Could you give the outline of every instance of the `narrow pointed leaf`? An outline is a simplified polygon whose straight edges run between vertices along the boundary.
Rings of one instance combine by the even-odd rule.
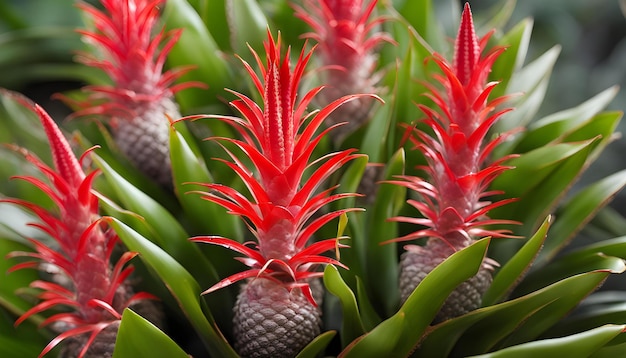
[[[515,286],[523,277],[532,264],[534,260],[543,246],[549,228],[551,223],[551,217],[547,217],[541,226],[537,231],[524,245],[496,274],[491,285],[483,297],[482,302],[482,306],[488,306],[503,300],[512,291]]]
[[[113,358],[139,357],[148,355],[153,358],[188,358],[188,356],[174,341],[158,328],[141,316],[129,309],[125,309],[122,318],[117,335],[113,354]]]
[[[626,186],[626,170],[623,170],[588,186],[571,198],[558,210],[556,215],[557,219],[550,231],[549,238],[546,242],[545,246],[537,260],[537,265],[542,265],[555,256],[572,239],[574,235],[584,227],[602,207],[606,205],[614,196]]]
[[[186,214],[198,227],[202,228],[203,232],[226,237],[239,241],[243,238],[243,232],[239,220],[236,216],[227,214],[221,206],[209,201],[201,199],[199,195],[189,194],[190,191],[197,190],[202,191],[206,188],[188,183],[212,183],[213,181],[206,167],[193,152],[191,148],[179,132],[173,129],[170,133],[170,151],[176,194]]]
[[[406,356],[415,348],[444,301],[457,285],[465,281],[476,274],[485,256],[489,240],[483,239],[460,251],[456,252],[429,273],[410,296],[398,312],[344,350],[341,357],[360,357],[369,356],[392,357],[401,357]],[[393,332],[393,339],[389,336]]]
[[[371,283],[368,289],[372,295],[373,304],[388,314],[392,312],[399,299],[399,294],[397,288],[398,272],[396,243],[381,245],[381,243],[397,237],[397,223],[386,221],[386,219],[395,215],[401,206],[405,197],[405,188],[398,186],[381,184],[379,188],[374,206],[367,214],[367,231],[368,239],[365,247],[361,245],[359,249],[365,250],[367,283]],[[385,174],[385,179],[390,180],[396,175],[404,174],[404,151],[400,148],[388,163]],[[360,245],[355,242],[354,246]]]
[[[235,352],[215,326],[213,319],[208,310],[204,309],[200,294],[200,288],[194,277],[167,253],[126,225],[115,218],[110,218],[109,222],[129,250],[138,252],[141,258],[156,272],[166,285],[197,332],[211,354],[220,357],[237,357]]]
[[[324,351],[336,334],[336,331],[328,331],[319,335],[299,352],[296,358],[315,358],[319,356]]]
[[[531,356],[543,357],[556,356],[587,357],[593,354],[618,335],[623,332],[626,326],[622,325],[607,325],[589,331],[565,337],[541,340],[522,344],[479,356],[474,356],[474,358],[523,358]]]
[[[202,20],[192,6],[186,0],[169,0],[163,12],[162,19],[169,29],[184,29],[181,37],[168,56],[168,61],[171,67],[193,65],[197,66],[193,71],[181,77],[180,81],[201,81],[209,86],[208,90],[194,89],[188,89],[179,93],[177,98],[184,112],[194,108],[219,104],[219,98],[232,79],[230,70],[215,41],[205,26]]]
[[[572,307],[600,285],[610,273],[606,271],[594,271],[570,277],[554,284],[513,300],[494,305],[481,308],[459,317],[447,321],[433,327],[428,331],[417,352],[416,357],[448,356],[454,351],[464,354],[480,354],[490,351],[504,339],[510,335],[514,335],[520,326],[526,321],[535,316],[553,321],[561,317],[564,313],[558,310],[551,311],[545,308],[551,305]]]
[[[342,346],[346,346],[350,342],[354,341],[358,337],[364,334],[365,330],[362,322],[360,316],[355,295],[343,280],[336,267],[327,264],[324,274],[324,284],[329,292],[339,298],[341,304],[343,317],[342,321],[341,336]]]

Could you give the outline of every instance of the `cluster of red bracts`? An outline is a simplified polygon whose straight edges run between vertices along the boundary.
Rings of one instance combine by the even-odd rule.
[[[286,297],[292,304],[307,305],[312,327],[319,326],[316,299],[319,295],[311,288],[321,273],[318,266],[330,264],[345,267],[340,261],[324,253],[344,247],[339,238],[312,240],[319,229],[345,213],[361,210],[356,208],[317,213],[330,203],[359,194],[332,194],[336,187],[321,189],[326,179],[359,156],[356,149],[345,149],[313,159],[314,151],[323,138],[337,130],[346,120],[361,125],[371,106],[359,105],[366,113],[337,112],[346,104],[381,99],[375,95],[375,48],[383,41],[391,41],[378,27],[383,19],[372,17],[377,1],[304,1],[313,11],[312,15],[296,5],[296,14],[314,29],[307,37],[317,42],[324,69],[340,73],[324,79],[330,88],[316,87],[299,96],[300,82],[314,53],[303,49],[292,69],[289,49],[282,55],[280,34],[276,41],[269,32],[265,45],[266,63],[252,50],[259,73],[248,62],[241,61],[263,103],[258,104],[245,94],[229,91],[238,98],[229,103],[242,117],[218,115],[189,116],[185,119],[209,118],[226,122],[239,134],[239,138],[210,138],[234,146],[249,162],[223,147],[231,160],[222,160],[244,183],[249,196],[226,185],[201,183],[208,190],[201,197],[218,204],[245,221],[256,241],[244,244],[219,236],[197,236],[190,240],[226,247],[244,256],[237,258],[250,269],[229,276],[204,292],[209,293],[239,281],[258,282],[253,286],[243,285],[236,313],[274,304],[257,295],[263,290],[273,290],[267,297]],[[491,159],[492,150],[506,138],[506,134],[488,142],[485,136],[506,110],[495,111],[507,98],[488,99],[496,83],[487,83],[487,75],[503,48],[497,48],[481,56],[490,35],[477,39],[469,8],[466,4],[458,34],[452,64],[439,54],[432,57],[443,73],[434,77],[440,86],[426,84],[435,109],[420,105],[428,131],[408,128],[408,138],[426,160],[425,177],[403,176],[389,182],[415,191],[421,199],[408,201],[423,217],[397,217],[389,219],[425,227],[393,241],[429,238],[427,246],[408,250],[423,256],[428,249],[443,257],[470,244],[476,237],[508,237],[510,232],[491,228],[511,221],[488,219],[489,211],[512,200],[488,202],[490,183],[509,167],[503,164],[508,158]],[[42,222],[31,224],[54,238],[60,249],[53,249],[38,241],[30,240],[37,252],[15,252],[10,257],[31,257],[39,260],[19,263],[12,269],[37,268],[40,261],[59,267],[72,283],[70,288],[54,282],[36,281],[31,286],[42,290],[41,302],[18,319],[17,325],[32,315],[59,306],[72,306],[72,312],[52,315],[43,323],[65,322],[66,328],[42,351],[43,356],[64,339],[91,333],[79,355],[84,356],[100,331],[120,320],[122,310],[136,300],[154,298],[146,293],[120,293],[133,269],[125,266],[136,254],[124,253],[115,265],[110,260],[117,238],[98,214],[98,202],[91,185],[98,171],[85,174],[64,137],[49,116],[39,106],[32,106],[46,130],[54,158],[54,169],[27,153],[26,157],[49,179],[48,183],[34,177],[21,177],[46,193],[58,207],[58,213],[51,213],[32,203],[16,199],[6,199],[35,213]],[[102,0],[106,13],[84,4],[79,7],[95,20],[96,31],[81,31],[82,35],[110,56],[104,59],[83,56],[81,62],[102,69],[115,82],[111,86],[88,86],[89,100],[78,104],[78,115],[96,114],[107,117],[121,148],[138,136],[147,141],[168,131],[168,117],[179,118],[172,96],[177,91],[198,83],[173,84],[186,69],[163,71],[167,54],[176,42],[181,32],[151,34],[163,0]],[[143,112],[162,115],[153,129],[142,121]],[[158,167],[170,168],[166,143],[160,152]],[[253,345],[237,347],[246,354],[264,348]],[[308,108],[318,96],[323,108],[310,112]],[[169,172],[160,177],[171,181]],[[493,262],[485,261],[486,270]],[[125,154],[133,156],[131,148]]]

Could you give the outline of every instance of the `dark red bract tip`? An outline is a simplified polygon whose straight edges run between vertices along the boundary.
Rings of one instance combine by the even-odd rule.
[[[475,32],[471,11],[469,3],[465,3],[460,26],[455,45],[455,50],[453,64],[453,69],[460,82],[465,86],[470,82],[472,74],[480,58],[480,47],[477,36]]]

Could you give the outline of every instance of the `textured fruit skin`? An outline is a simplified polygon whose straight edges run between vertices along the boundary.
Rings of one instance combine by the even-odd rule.
[[[117,334],[119,329],[119,325],[121,321],[117,321],[101,331],[95,339],[90,345],[90,347],[85,355],[83,355],[83,358],[111,358],[113,355]],[[68,339],[63,348],[59,354],[59,358],[77,358],[87,341],[88,336],[82,335],[84,336],[75,337]]]
[[[138,115],[127,120],[119,120],[113,130],[114,138],[121,152],[125,154],[136,167],[147,176],[156,182],[164,186],[172,186],[171,166],[169,150],[169,121],[167,117],[177,119],[180,115],[177,104],[169,97],[165,97],[154,103],[146,103],[141,107],[134,111]]]
[[[399,282],[401,299],[404,304],[409,296],[419,284],[433,269],[447,258],[451,249],[437,240],[430,240],[427,244],[425,248],[418,246],[412,246],[401,256],[400,267]],[[493,266],[486,261],[479,270],[477,274],[468,280],[460,284],[447,298],[434,320],[435,324],[467,313],[481,306],[483,295],[492,283]]]
[[[321,318],[320,308],[314,306],[302,293],[301,289],[294,289],[290,291],[283,285],[270,279],[256,278],[243,285],[234,308],[235,348],[242,357],[257,358],[269,357],[280,358],[294,357],[313,339],[320,334]]]

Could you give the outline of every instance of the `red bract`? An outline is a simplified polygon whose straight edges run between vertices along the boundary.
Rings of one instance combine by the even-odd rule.
[[[84,39],[102,50],[104,58],[99,58],[83,53],[78,59],[85,64],[102,69],[113,80],[113,85],[96,85],[85,88],[91,93],[91,97],[82,104],[87,107],[77,115],[96,114],[105,114],[115,121],[138,115],[135,111],[136,107],[170,97],[176,92],[188,87],[202,85],[195,83],[186,83],[174,85],[174,81],[191,68],[180,68],[162,73],[168,53],[178,40],[181,34],[181,30],[166,32],[161,31],[153,37],[153,32],[159,18],[159,6],[165,3],[165,0],[102,0],[103,11],[85,3],[80,3],[78,7],[93,18],[96,31],[78,30]]]
[[[306,114],[306,108],[323,87],[317,87],[308,92],[298,102],[297,97],[300,80],[312,53],[302,51],[292,72],[290,67],[289,52],[281,58],[281,40],[275,41],[268,31],[268,40],[265,44],[268,63],[264,66],[258,55],[252,50],[261,72],[260,78],[248,63],[242,61],[263,100],[263,109],[244,94],[230,91],[239,98],[230,104],[242,114],[242,118],[219,116],[207,116],[220,119],[232,125],[244,139],[214,138],[221,141],[229,142],[238,147],[252,163],[257,175],[233,153],[227,151],[233,162],[224,161],[242,179],[250,193],[250,198],[229,187],[218,184],[203,184],[212,191],[203,194],[205,199],[218,203],[229,210],[232,214],[242,216],[251,224],[250,228],[258,241],[258,245],[249,245],[218,237],[196,237],[191,240],[225,246],[246,256],[240,260],[252,268],[221,281],[206,292],[210,292],[245,278],[260,276],[280,281],[287,287],[301,287],[307,296],[313,302],[307,280],[320,274],[314,270],[315,264],[331,264],[342,265],[336,260],[319,254],[341,246],[337,238],[322,241],[307,245],[310,238],[322,226],[345,212],[358,210],[354,208],[328,212],[312,220],[313,215],[327,203],[357,194],[330,194],[334,188],[316,192],[322,182],[346,163],[358,157],[354,150],[346,150],[329,154],[314,161],[310,158],[319,141],[333,128],[329,128],[316,135],[317,131],[326,117],[342,104],[355,99],[361,95],[350,95],[337,100],[318,111]],[[312,167],[316,168],[309,177],[305,177],[304,172]]]
[[[423,105],[418,106],[428,117],[423,121],[433,133],[429,133],[413,128],[410,138],[417,149],[423,153],[428,165],[420,168],[428,175],[428,179],[411,176],[400,177],[392,183],[404,186],[420,194],[423,201],[409,200],[408,203],[420,211],[425,218],[396,217],[392,220],[422,225],[428,227],[395,240],[402,241],[425,237],[439,238],[456,250],[466,246],[473,238],[486,236],[499,237],[509,237],[510,231],[488,229],[487,227],[496,224],[512,224],[507,220],[490,220],[486,214],[494,208],[509,203],[513,198],[490,203],[485,198],[499,193],[488,191],[489,184],[499,175],[510,167],[501,164],[511,156],[494,160],[490,156],[494,148],[506,138],[506,133],[489,142],[484,140],[493,124],[510,109],[495,111],[496,107],[507,100],[508,95],[489,101],[489,95],[498,82],[487,82],[487,77],[494,62],[505,49],[499,46],[481,57],[491,32],[479,40],[475,34],[469,5],[466,3],[455,45],[454,59],[452,65],[436,53],[433,59],[443,72],[443,76],[435,75],[436,80],[443,86],[444,92],[427,83],[430,93],[425,94],[437,105],[438,111]]]
[[[167,56],[181,35],[181,30],[152,34],[159,19],[159,8],[166,0],[102,0],[103,11],[84,3],[79,4],[79,8],[93,19],[95,30],[80,30],[84,40],[94,45],[98,51],[97,55],[83,54],[77,58],[81,63],[104,70],[113,83],[109,85],[91,85],[84,88],[88,95],[86,100],[79,102],[68,101],[79,109],[73,116],[97,115],[108,121],[117,146],[139,170],[158,183],[167,187],[171,187],[171,167],[169,153],[169,118],[180,118],[180,113],[173,97],[176,92],[189,87],[206,87],[199,82],[174,83],[179,77],[190,69],[188,66],[163,72]]]
[[[295,6],[296,16],[306,22],[314,30],[303,36],[315,40],[318,44],[320,57],[326,70],[323,74],[323,80],[330,88],[321,95],[324,105],[344,95],[355,93],[366,93],[375,92],[375,85],[379,77],[373,74],[377,58],[374,49],[383,42],[396,42],[377,28],[384,19],[380,17],[372,17],[377,1],[349,0],[323,0],[319,1],[305,0],[303,7]],[[341,108],[331,116],[331,122],[336,123],[344,121],[351,124],[345,128],[355,128],[366,119],[372,102],[367,98],[363,98]]]
[[[89,333],[89,337],[79,356],[83,356],[100,331],[120,320],[123,309],[134,301],[153,297],[145,292],[128,297],[125,293],[124,281],[134,269],[125,265],[137,254],[126,252],[112,268],[109,262],[113,248],[118,239],[114,233],[106,228],[98,214],[98,199],[92,192],[92,183],[99,171],[93,171],[86,175],[58,127],[45,111],[37,105],[31,107],[40,118],[51,146],[54,168],[48,166],[26,150],[16,148],[48,178],[48,182],[32,176],[21,176],[15,177],[31,183],[43,191],[56,205],[58,212],[53,213],[34,203],[18,199],[2,200],[19,205],[39,216],[40,222],[30,224],[49,235],[59,245],[57,250],[40,241],[29,239],[36,252],[12,252],[8,257],[30,257],[38,260],[21,262],[12,267],[10,271],[26,268],[38,268],[42,261],[56,266],[70,279],[72,288],[57,283],[38,280],[32,282],[31,287],[43,290],[37,297],[42,301],[26,312],[15,322],[16,326],[35,314],[54,308],[69,306],[71,311],[52,315],[43,322],[42,326],[62,322],[67,329],[50,342],[41,353],[40,358],[65,339]]]

